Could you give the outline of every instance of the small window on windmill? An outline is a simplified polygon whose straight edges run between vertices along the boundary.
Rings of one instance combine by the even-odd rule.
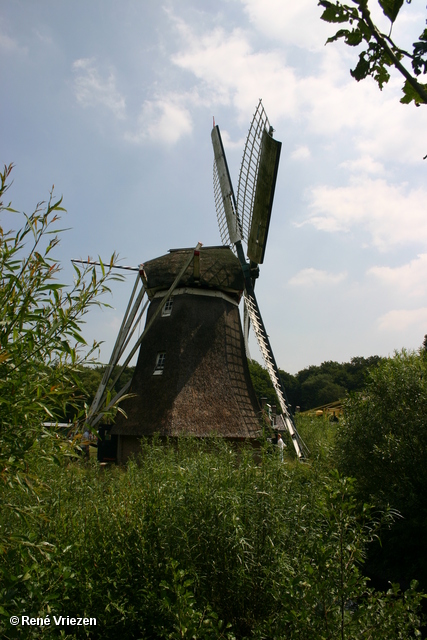
[[[162,311],[162,317],[166,317],[171,315],[172,311],[173,303],[173,298],[169,298],[165,304]]]
[[[166,353],[164,352],[159,352],[157,355],[155,368],[153,374],[154,375],[162,375],[164,370],[165,359]]]

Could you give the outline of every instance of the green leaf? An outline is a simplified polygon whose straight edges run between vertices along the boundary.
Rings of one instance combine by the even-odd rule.
[[[394,23],[401,8],[403,4],[403,0],[378,0],[379,4],[383,11],[384,15],[389,18],[392,23]]]
[[[326,7],[324,11],[320,17],[323,20],[330,23],[342,23],[348,21],[348,12],[345,11],[343,6],[338,4],[335,5],[329,2],[325,1],[320,1],[319,5]]]
[[[419,94],[407,80],[406,80],[402,88],[403,96],[400,101],[403,104],[409,104],[413,101],[418,107],[421,104],[425,104],[424,101]],[[420,84],[421,88],[427,91],[427,84]]]
[[[64,288],[66,286],[63,284],[58,284],[48,283],[50,284],[43,285],[39,287],[39,291],[43,291],[47,290],[51,291],[60,290]]]
[[[345,38],[345,42],[350,46],[357,46],[362,42],[363,38],[362,32],[358,29],[354,29],[351,31],[347,32],[347,34]]]

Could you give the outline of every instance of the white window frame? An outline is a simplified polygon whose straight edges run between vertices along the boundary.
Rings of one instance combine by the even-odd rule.
[[[165,352],[158,352],[156,359],[156,364],[153,373],[153,375],[162,375],[164,370],[166,354]]]
[[[172,312],[173,302],[173,298],[171,297],[166,301],[165,305],[162,310],[162,317],[166,317],[170,316]]]

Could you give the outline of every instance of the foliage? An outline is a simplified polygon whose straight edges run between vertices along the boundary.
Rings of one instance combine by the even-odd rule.
[[[76,411],[76,407],[79,412],[84,412],[86,406],[91,405],[103,377],[106,367],[105,365],[94,364],[90,366],[81,364],[75,367],[74,376],[80,391],[80,397],[73,399],[72,403],[66,405],[63,415],[60,416],[61,421],[73,421]],[[114,397],[132,377],[135,367],[127,367],[122,373],[119,379],[110,391],[110,395]],[[104,420],[104,422],[108,420],[108,415]]]
[[[39,637],[39,628],[10,627],[9,617],[24,611],[36,616],[72,614],[97,618],[97,626],[85,629],[90,638],[213,638],[285,638],[289,640],[305,638],[394,640],[411,638],[419,629],[417,610],[422,596],[411,587],[402,595],[395,586],[387,593],[373,593],[361,571],[367,546],[390,521],[390,513],[380,514],[355,500],[353,483],[316,465],[282,464],[275,448],[233,450],[226,441],[203,442],[182,438],[175,446],[144,442],[141,464],[130,463],[126,469],[101,470],[95,466],[73,463],[56,467],[36,459],[32,461],[44,483],[37,494],[6,485],[3,498],[17,507],[12,518],[0,513],[0,524],[10,540],[2,549],[0,600],[1,632],[4,639]],[[43,637],[57,637],[58,629],[46,626]],[[37,510],[43,517],[31,518]]]
[[[377,571],[384,573],[394,572],[394,579],[406,579],[414,576],[427,586],[427,560],[425,552],[425,541],[427,534],[427,469],[426,465],[427,453],[427,359],[423,350],[419,353],[403,351],[382,362],[377,368],[371,370],[366,388],[363,393],[352,395],[348,401],[345,410],[345,418],[337,433],[336,455],[341,472],[357,478],[360,499],[384,505],[389,504],[400,512],[403,517],[387,536],[381,552],[383,567],[377,567]]]
[[[336,433],[340,426],[339,422],[332,421],[327,415],[318,416],[311,414],[306,414],[296,413],[295,419],[298,432],[310,451],[310,462],[316,461],[317,465],[321,464],[326,469],[332,470],[336,467],[334,453]]]
[[[0,474],[7,478],[13,470],[25,468],[25,456],[38,438],[49,436],[42,428],[43,422],[56,420],[63,415],[67,405],[77,409],[76,401],[79,395],[79,386],[75,376],[76,369],[89,355],[80,350],[87,345],[80,331],[83,318],[93,305],[100,305],[99,296],[108,291],[108,282],[116,277],[110,272],[116,258],[113,254],[109,266],[103,267],[100,279],[94,269],[79,270],[76,266],[74,284],[68,288],[56,280],[61,268],[52,254],[58,247],[60,229],[55,227],[63,210],[62,199],[56,200],[52,191],[47,203],[40,202],[31,215],[22,214],[24,219],[23,226],[17,231],[6,231],[0,227]],[[3,198],[9,186],[8,181],[12,168],[12,164],[1,172],[0,213],[19,217],[18,213],[8,204],[3,204]],[[89,353],[98,346],[95,342]]]
[[[330,375],[326,374],[313,374],[306,381],[302,383],[301,388],[302,403],[304,407],[314,407],[323,405],[344,397],[347,389],[335,383]]]
[[[328,38],[327,43],[343,39],[346,44],[353,47],[364,45],[355,68],[351,71],[351,75],[358,81],[370,76],[375,80],[381,89],[388,82],[390,77],[389,68],[393,66],[404,76],[405,82],[402,88],[404,94],[400,102],[407,103],[414,102],[417,106],[427,103],[427,84],[419,82],[419,76],[427,74],[427,27],[423,30],[418,39],[413,45],[412,53],[399,47],[391,38],[391,30],[404,4],[404,0],[377,0],[385,16],[389,19],[391,27],[389,34],[382,33],[373,22],[368,5],[368,0],[352,0],[352,5],[344,4],[327,0],[319,0],[318,4],[325,9],[320,19],[335,24],[347,24],[349,28],[340,28],[333,37]],[[411,71],[401,62],[405,59],[409,60],[412,67]],[[407,0],[408,5],[412,0]]]
[[[259,401],[261,401],[261,398],[266,398],[266,402],[272,406],[276,405],[278,412],[281,412],[280,405],[272,383],[267,370],[260,365],[256,360],[248,360],[248,364],[252,383]]]
[[[2,471],[0,525],[0,634],[7,640],[14,638],[62,637],[180,639],[308,638],[393,640],[419,636],[419,607],[423,597],[412,583],[403,594],[395,584],[386,592],[373,592],[362,572],[367,552],[383,530],[392,524],[393,514],[385,505],[380,512],[358,500],[354,482],[332,470],[331,444],[335,426],[300,418],[298,425],[315,454],[310,464],[281,463],[276,447],[266,444],[255,452],[250,447],[237,450],[223,440],[204,442],[184,438],[174,443],[145,442],[139,466],[133,460],[126,469],[103,469],[89,463],[56,455],[55,441],[40,427],[45,418],[58,419],[71,404],[79,412],[82,393],[92,393],[95,383],[94,370],[83,369],[79,346],[86,346],[80,332],[82,317],[108,287],[113,260],[98,279],[95,271],[77,271],[74,286],[69,290],[55,280],[60,266],[51,256],[59,241],[53,227],[62,208],[52,195],[47,205],[40,204],[17,233],[0,231],[1,250],[0,361],[0,436]],[[36,617],[67,615],[98,618],[96,627],[12,627],[9,616],[24,614]],[[391,395],[402,384],[421,409],[425,403],[419,373],[427,364],[420,354],[411,374],[406,370],[400,382],[389,373],[385,385]],[[313,376],[328,376],[339,386],[346,368],[338,363],[325,363],[296,379],[301,386]],[[5,194],[10,167],[2,175],[1,195]],[[19,472],[28,464],[32,476]],[[408,427],[412,408],[408,405],[406,418]],[[0,208],[14,215],[11,205]],[[422,432],[422,416],[415,426]],[[264,374],[258,370],[260,381],[266,382]]]
[[[355,357],[348,363],[340,363],[332,361],[323,362],[320,366],[310,366],[293,375],[280,370],[282,380],[290,404],[294,410],[298,406],[304,411],[345,398],[346,392],[361,390],[365,383],[366,375],[370,368],[376,366],[382,359],[378,356],[371,356],[367,358]],[[249,367],[253,384],[258,398],[265,397],[269,403],[278,405],[272,384],[266,370],[254,360],[249,362]]]

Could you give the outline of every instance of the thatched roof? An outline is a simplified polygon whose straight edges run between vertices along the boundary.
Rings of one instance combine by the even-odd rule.
[[[225,246],[217,247],[202,247],[199,251],[199,271],[194,260],[190,264],[179,282],[178,287],[198,287],[219,290],[240,296],[244,286],[244,280],[240,263],[229,247]],[[150,300],[158,290],[166,290],[171,286],[187,259],[194,253],[194,249],[176,249],[161,257],[145,262],[143,268],[146,279],[144,283]]]
[[[254,438],[260,429],[257,417],[259,408],[250,378],[245,351],[238,306],[225,298],[183,293],[174,297],[172,314],[168,317],[159,316],[141,344],[138,361],[130,391],[137,396],[122,403],[128,417],[118,416],[112,433],[124,435],[146,436],[158,433],[163,436],[190,434],[201,437],[216,434],[231,438]],[[229,264],[233,265],[233,273],[228,277],[227,282],[238,282],[238,277],[234,273],[235,260],[231,251],[220,249],[219,254],[227,257],[224,267],[214,261],[205,261],[210,265],[217,265],[211,272],[213,278],[222,273],[226,279]],[[153,375],[157,356],[161,352],[165,354],[165,363],[162,375]],[[161,301],[155,298],[150,304],[147,323]],[[174,252],[157,260],[174,263],[177,256]],[[160,283],[161,274],[159,270],[153,282]],[[154,272],[160,263],[154,260]],[[155,273],[150,270],[149,280]]]

